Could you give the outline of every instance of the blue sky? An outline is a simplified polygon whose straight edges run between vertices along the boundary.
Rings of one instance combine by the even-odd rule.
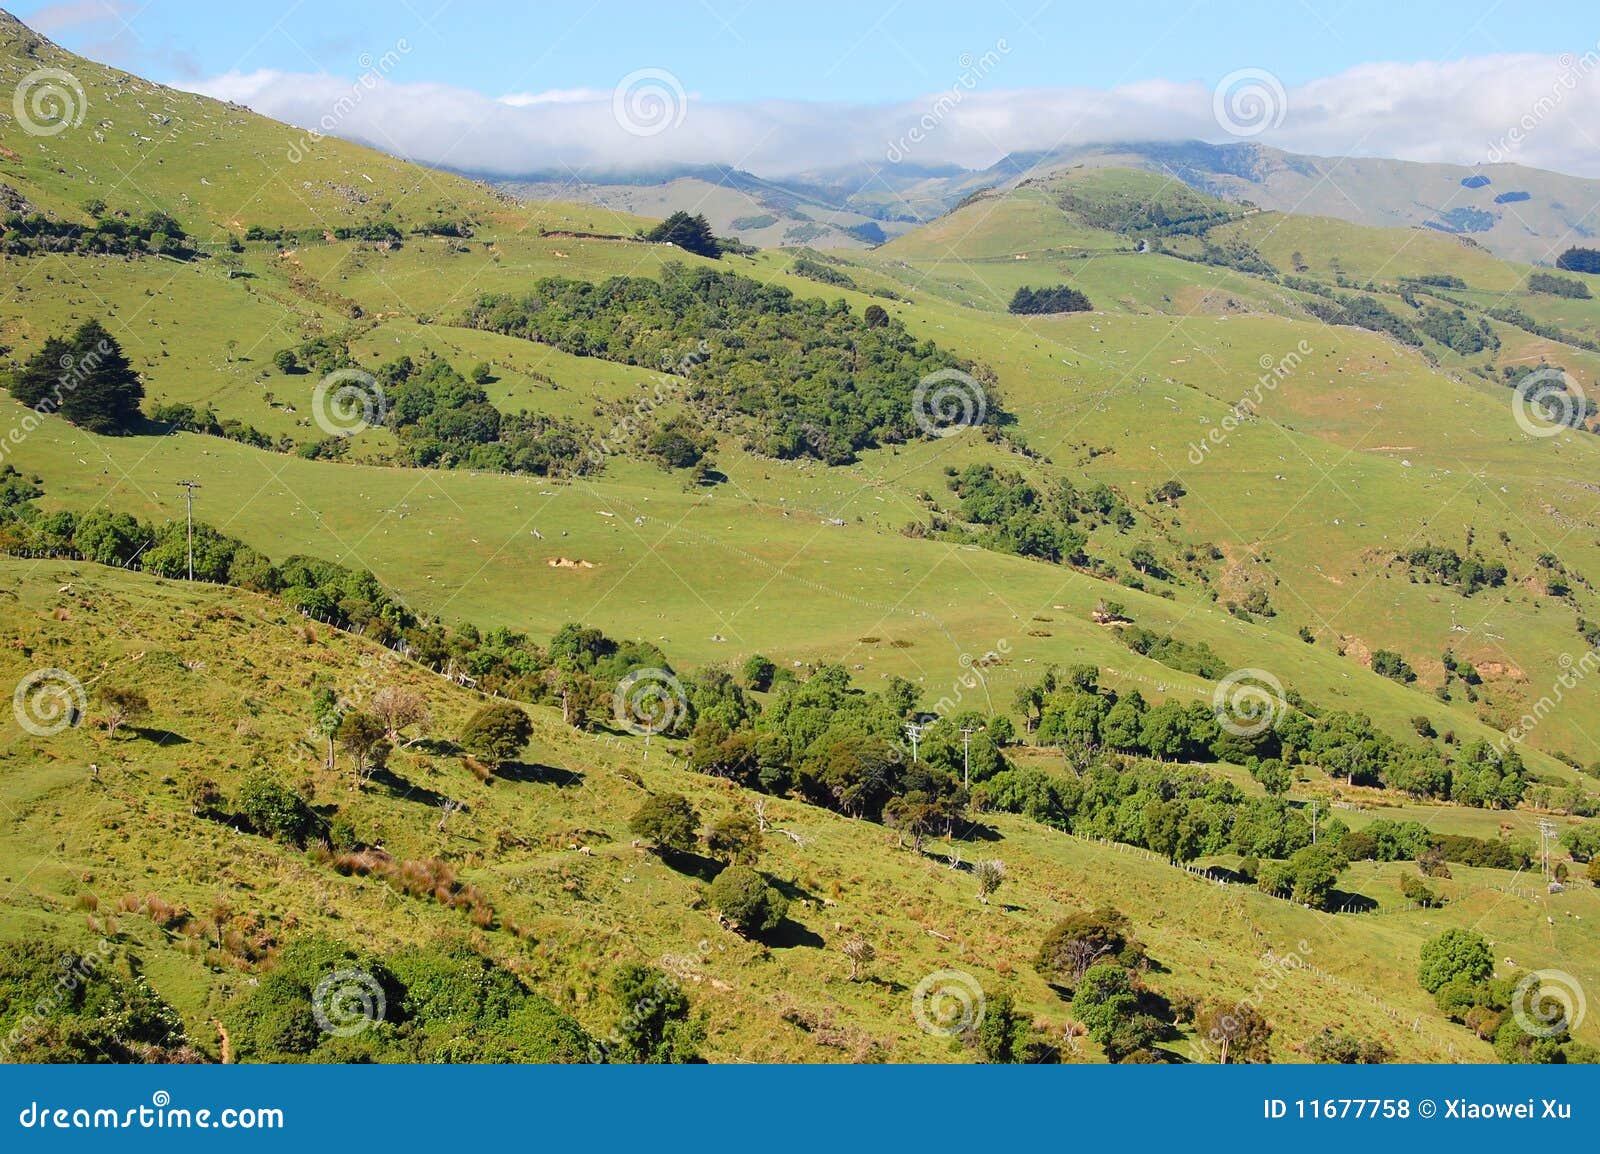
[[[1107,141],[1244,139],[1317,155],[1362,155],[1475,165],[1507,160],[1600,177],[1600,23],[1591,4],[1463,0],[1455,4],[1369,0],[1244,0],[1202,3],[870,0],[763,3],[756,0],[557,0],[551,3],[441,0],[232,0],[10,0],[23,18],[70,50],[162,82],[238,102],[275,118],[421,161],[488,175],[569,174],[716,162],[776,176],[848,165],[915,164],[986,167],[1008,154]]]
[[[1593,4],[1336,2],[1080,3],[997,0],[958,3],[826,2],[784,4],[722,0],[522,3],[416,0],[379,2],[207,3],[196,1],[23,3],[12,9],[68,48],[171,83],[257,69],[357,76],[363,54],[379,55],[403,37],[412,46],[407,66],[422,78],[495,96],[524,91],[608,88],[622,75],[643,66],[667,67],[696,96],[715,101],[785,100],[878,103],[912,98],[945,84],[962,53],[982,54],[1003,38],[1009,44],[1005,80],[1007,87],[1086,86],[1100,88],[1153,79],[1209,83],[1242,66],[1266,67],[1291,86],[1368,62],[1436,60],[1515,52],[1556,53],[1591,49],[1600,29]]]

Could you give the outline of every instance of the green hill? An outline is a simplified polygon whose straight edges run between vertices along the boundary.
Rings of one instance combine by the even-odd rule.
[[[83,87],[83,123],[46,139],[0,124],[2,343],[19,382],[85,320],[100,320],[143,379],[145,421],[107,437],[0,398],[0,618],[9,626],[3,678],[64,669],[84,688],[79,726],[5,734],[5,938],[112,948],[178,1014],[197,1053],[246,1057],[283,1057],[320,1047],[298,979],[349,949],[393,979],[394,1029],[322,1057],[485,1057],[415,1005],[429,973],[481,954],[528,1032],[504,1040],[523,1059],[603,1036],[628,1009],[619,967],[641,961],[679,974],[712,1059],[974,1059],[998,1044],[919,1030],[913,997],[925,977],[957,969],[1066,1059],[1186,1054],[1200,1013],[1256,993],[1278,1061],[1317,1058],[1317,1032],[1338,1026],[1410,1060],[1489,1060],[1496,1053],[1416,984],[1421,946],[1443,929],[1475,927],[1492,940],[1499,979],[1542,968],[1592,980],[1594,894],[1580,853],[1555,852],[1572,885],[1556,892],[1525,871],[1543,820],[1567,830],[1595,811],[1596,595],[1595,413],[1577,406],[1553,436],[1519,387],[1541,365],[1587,393],[1597,372],[1595,301],[1531,291],[1530,272],[1451,238],[1247,209],[1142,170],[1085,166],[982,195],[869,253],[739,252],[713,260],[637,239],[646,222],[592,207],[508,201],[482,186],[157,86],[66,54],[7,18],[0,26],[0,74],[63,68]],[[1053,923],[1109,904],[1129,917],[1144,1036],[1080,1037],[1087,1015],[1033,966]],[[364,782],[326,764],[315,728],[329,694],[360,714],[380,688],[420,694],[434,725]],[[736,933],[714,907],[718,818],[767,819],[760,869],[789,905],[774,933]],[[1271,878],[1330,815],[1357,833],[1383,818],[1422,824],[1405,848],[1343,863],[1316,893]],[[1303,738],[1230,745],[1211,715],[1240,672],[1274,686],[1272,712]],[[682,723],[645,741],[611,716],[613,694],[649,670],[687,684]],[[529,710],[534,736],[494,775],[468,739],[487,691]],[[647,796],[686,795],[706,836],[675,859],[630,827]],[[1014,314],[1018,291],[1069,288],[1088,297],[1088,311]],[[185,581],[184,480],[193,480],[202,578]],[[1135,696],[1157,720],[1120,739],[1105,712]],[[959,786],[961,726],[977,733],[977,794]],[[112,734],[113,689],[140,693],[149,710]],[[893,742],[919,717],[930,727],[923,770]],[[975,862],[1005,862],[998,896],[979,902]],[[876,954],[857,981],[842,947],[859,938]],[[1403,897],[1402,881],[1437,887],[1442,909]],[[38,975],[0,971],[5,1006]],[[1510,1011],[1478,1006],[1477,1030],[1492,1037]],[[1129,790],[1125,807],[1103,803],[1082,783]],[[1482,753],[1521,739],[1504,775]],[[1449,878],[1420,877],[1449,839]],[[344,422],[330,390],[360,384]]]

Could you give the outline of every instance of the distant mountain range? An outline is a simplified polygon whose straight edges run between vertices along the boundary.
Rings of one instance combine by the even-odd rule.
[[[1015,153],[982,170],[884,163],[853,166],[770,179],[731,167],[701,166],[637,173],[538,173],[494,183],[517,196],[538,199],[579,200],[656,218],[681,209],[705,213],[719,232],[762,247],[805,245],[822,248],[871,247],[945,213],[977,190],[1011,186],[1023,180],[1078,165],[1130,167],[1162,172],[1198,191],[1267,209],[1331,217],[1371,226],[1428,228],[1459,236],[1510,259],[1549,265],[1563,248],[1592,239],[1600,223],[1587,209],[1600,201],[1600,181],[1508,164],[1473,167],[1368,158],[1328,158],[1298,155],[1252,143],[1218,145],[1192,142],[1090,144],[1047,153]]]

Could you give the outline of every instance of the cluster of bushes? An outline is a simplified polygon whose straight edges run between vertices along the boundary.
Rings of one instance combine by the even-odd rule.
[[[1214,206],[1186,188],[1168,187],[1153,197],[1135,193],[1098,190],[1086,192],[1070,188],[1060,194],[1057,201],[1061,209],[1077,216],[1091,228],[1127,234],[1148,234],[1156,236],[1202,235],[1214,226],[1228,222],[1234,217],[1226,208]]]
[[[136,959],[121,949],[103,948],[85,953],[72,944],[40,938],[0,944],[0,1059],[17,1063],[96,1064],[160,1063],[197,1061],[200,1057],[186,1039],[183,1023],[177,1012],[149,986]]]
[[[846,273],[826,263],[824,259],[807,253],[796,257],[791,266],[791,271],[796,275],[835,287],[855,290],[857,286],[854,280]]]
[[[1471,355],[1487,350],[1498,350],[1500,341],[1487,320],[1481,317],[1473,318],[1461,309],[1445,309],[1428,305],[1414,323],[1420,332],[1461,355]]]
[[[1047,671],[1040,683],[1020,689],[1014,701],[1035,741],[1088,759],[1101,750],[1168,761],[1215,761],[1246,765],[1270,792],[1286,792],[1294,764],[1311,764],[1354,785],[1385,786],[1418,797],[1446,798],[1480,808],[1511,808],[1520,801],[1527,787],[1523,765],[1514,748],[1501,752],[1483,740],[1455,748],[1428,740],[1405,743],[1379,731],[1365,714],[1337,711],[1315,719],[1299,708],[1278,707],[1272,721],[1250,737],[1224,730],[1210,704],[1166,702],[1150,707],[1136,689],[1122,694],[1099,687],[1094,666]],[[1223,664],[1209,649],[1163,638],[1137,626],[1125,626],[1123,634],[1177,668],[1208,677],[1217,677]]]
[[[338,226],[330,230],[318,227],[296,229],[251,225],[244,234],[244,240],[255,242],[264,241],[282,244],[286,243],[298,245],[325,242],[330,236],[337,241],[359,240],[387,244],[396,248],[403,240],[403,235],[398,227],[391,222],[381,220]],[[442,235],[459,235],[453,231]]]
[[[61,253],[127,256],[139,254],[161,255],[186,260],[196,255],[181,224],[165,213],[153,210],[138,220],[106,215],[103,205],[98,204],[94,222],[88,225],[54,219],[38,212],[30,214],[10,213],[0,219],[0,254],[22,257],[45,253]]]
[[[954,515],[966,525],[952,528],[942,515],[936,515],[931,526],[934,533],[1001,552],[1078,566],[1092,564],[1086,552],[1087,531],[1107,524],[1123,532],[1137,523],[1131,508],[1110,486],[1099,482],[1082,491],[1064,479],[1051,490],[1042,490],[1016,471],[997,468],[989,464],[975,464],[958,471],[952,466],[945,470],[951,488],[960,501]],[[929,530],[914,524],[909,532],[925,533]]]
[[[223,1014],[238,1058],[244,1061],[342,1063],[360,1062],[573,1063],[646,1060],[660,1039],[652,1034],[674,1026],[678,1060],[692,1058],[696,1035],[681,989],[675,1000],[641,1016],[633,1013],[634,975],[626,966],[612,981],[620,1005],[619,1028],[625,1025],[624,1044],[610,1046],[589,1034],[580,1023],[504,968],[463,945],[413,946],[385,956],[323,938],[301,938],[281,950],[255,985]]]
[[[734,274],[667,264],[660,279],[618,276],[600,284],[557,278],[542,278],[529,296],[488,295],[466,312],[467,325],[553,345],[572,354],[661,369],[687,377],[684,398],[712,419],[728,419],[748,431],[752,450],[777,458],[814,457],[830,463],[847,463],[861,450],[921,436],[929,415],[913,409],[919,383],[935,372],[948,369],[971,374],[980,371],[927,341],[918,341],[880,307],[870,316],[856,315],[846,303],[797,298],[785,288]],[[968,417],[994,419],[999,409],[984,385],[973,379],[961,403]]]
[[[1570,1038],[1569,1007],[1543,1003],[1549,992],[1541,991],[1538,973],[1530,973],[1533,987],[1494,977],[1494,955],[1488,941],[1475,931],[1460,928],[1446,930],[1422,945],[1418,978],[1424,990],[1433,995],[1442,1013],[1465,1025],[1485,1041],[1491,1041],[1500,1060],[1507,1063],[1600,1063],[1600,1050]],[[1538,1022],[1539,1033],[1527,1031],[1513,1011],[1513,1002],[1521,1017]]]
[[[1400,282],[1401,286],[1407,288],[1436,288],[1460,290],[1468,289],[1467,283],[1460,277],[1452,274],[1435,274],[1401,277]]]
[[[263,449],[286,452],[293,448],[293,442],[287,437],[275,442],[268,436],[250,425],[235,418],[222,418],[209,406],[198,409],[189,404],[171,403],[154,407],[150,415],[151,423],[171,431],[189,432],[219,437]]]
[[[1303,302],[1303,307],[1313,316],[1327,324],[1353,326],[1388,334],[1405,345],[1419,347],[1423,342],[1416,329],[1405,319],[1372,298],[1354,294],[1340,294],[1333,301],[1317,300]]]
[[[1511,326],[1544,338],[1572,345],[1592,351],[1600,351],[1600,343],[1579,333],[1566,331],[1554,324],[1539,321],[1514,305],[1504,304],[1487,309],[1486,314],[1490,319],[1498,320]]]
[[[1060,491],[1050,500],[1015,471],[1001,470],[989,464],[972,464],[950,478],[950,484],[959,499],[959,515],[964,521],[981,527],[975,542],[992,550],[1081,566],[1087,559],[1083,552],[1088,537],[1072,524],[1079,518]]]
[[[602,462],[587,451],[587,432],[572,420],[526,412],[504,414],[491,403],[481,383],[467,381],[443,358],[429,358],[419,365],[406,355],[382,366],[377,375],[388,403],[383,421],[397,432],[409,463],[424,467],[457,467],[548,476],[582,474],[592,471]]]
[[[1591,294],[1588,286],[1585,282],[1541,272],[1536,272],[1529,275],[1527,283],[1528,292],[1558,296],[1571,299],[1591,299]]]
[[[1065,285],[1059,285],[1036,289],[1027,286],[1019,287],[1007,307],[1010,313],[1023,315],[1054,314],[1085,311],[1090,311],[1092,306],[1088,298],[1080,291]]]
[[[1573,246],[1561,253],[1556,262],[1556,268],[1566,271],[1594,274],[1600,274],[1600,250]]]
[[[1402,555],[1402,560],[1412,569],[1439,583],[1452,587],[1469,597],[1483,588],[1503,587],[1508,575],[1508,569],[1504,563],[1477,555],[1462,556],[1454,550],[1446,547],[1427,545],[1410,550]]]
[[[1223,675],[1227,667],[1220,657],[1205,642],[1191,643],[1132,624],[1117,627],[1117,636],[1131,650],[1176,670],[1214,679]]]
[[[1344,832],[1338,843],[1339,851],[1352,861],[1416,861],[1429,876],[1447,877],[1449,873],[1437,864],[1447,861],[1478,868],[1525,869],[1531,864],[1532,848],[1520,842],[1507,842],[1477,838],[1468,835],[1436,834],[1419,822],[1377,819],[1364,828]]]

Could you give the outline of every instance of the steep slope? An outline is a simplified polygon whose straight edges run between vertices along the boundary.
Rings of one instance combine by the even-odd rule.
[[[988,841],[936,841],[917,854],[882,828],[788,801],[766,798],[767,818],[798,837],[770,836],[762,867],[795,882],[790,931],[770,946],[741,940],[703,907],[703,884],[632,843],[626,818],[650,792],[685,792],[707,817],[748,811],[759,797],[681,768],[671,744],[575,735],[552,710],[535,709],[535,738],[516,765],[484,784],[431,741],[398,751],[387,772],[357,790],[347,769],[325,770],[317,740],[306,735],[315,677],[331,676],[358,699],[398,685],[425,695],[438,736],[454,732],[481,699],[371,645],[302,619],[278,603],[235,591],[167,583],[89,565],[0,560],[13,645],[0,656],[0,676],[10,682],[40,660],[59,660],[82,674],[95,716],[102,687],[138,677],[150,697],[150,717],[112,738],[90,724],[45,736],[13,731],[0,754],[6,814],[0,840],[9,899],[0,926],[5,936],[93,944],[96,928],[139,956],[155,989],[180,1009],[192,1038],[215,1055],[214,1017],[229,1018],[260,964],[207,943],[197,925],[215,909],[260,946],[323,933],[379,950],[461,939],[516,970],[600,1035],[619,1011],[602,992],[615,965],[637,959],[677,969],[696,1009],[709,1015],[708,1054],[716,1060],[963,1059],[971,1053],[949,1038],[919,1030],[911,996],[925,977],[954,969],[992,998],[1005,991],[1063,1047],[1065,1060],[1095,1060],[1089,1040],[1064,1041],[1069,1010],[1030,965],[1041,935],[1055,917],[1109,903],[1130,912],[1170,998],[1254,998],[1275,1026],[1274,1057],[1304,1061],[1303,1044],[1323,1027],[1346,1028],[1414,1061],[1475,1061],[1490,1055],[1467,1031],[1443,1021],[1411,976],[1422,940],[1444,927],[1494,918],[1497,953],[1525,966],[1553,960],[1591,982],[1600,898],[1593,889],[1547,898],[1504,893],[1502,871],[1460,869],[1445,889],[1456,899],[1445,911],[1407,910],[1393,894],[1395,868],[1366,865],[1347,884],[1378,901],[1379,912],[1353,917],[1318,913],[1235,886],[1216,886],[1150,856],[1067,836],[1005,814],[985,818]],[[493,924],[473,929],[465,913],[336,871],[295,849],[224,825],[191,800],[207,790],[227,800],[263,765],[275,765],[332,821],[342,819],[397,858],[444,861],[494,909]],[[969,874],[946,866],[946,856],[1001,855],[1008,870],[1000,901],[980,905]],[[839,947],[858,934],[877,947],[870,980],[853,981]],[[149,921],[168,906],[194,912],[196,930],[163,930]],[[1187,1055],[1187,1037],[1166,1044]],[[445,798],[462,806],[441,818]]]

